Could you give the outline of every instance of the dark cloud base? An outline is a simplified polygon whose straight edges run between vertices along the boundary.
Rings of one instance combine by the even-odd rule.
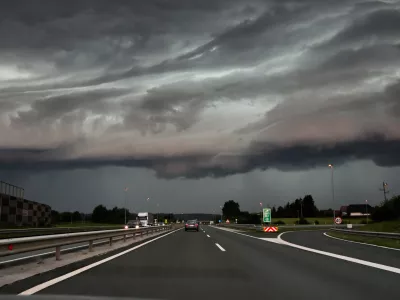
[[[54,170],[92,169],[109,166],[144,168],[150,169],[156,172],[157,177],[168,179],[180,178],[195,179],[207,177],[219,178],[240,173],[244,173],[259,169],[264,170],[273,168],[284,171],[304,170],[321,167],[326,167],[329,163],[338,166],[357,160],[372,160],[377,166],[387,167],[400,166],[400,140],[387,140],[383,135],[371,135],[365,138],[349,142],[341,142],[333,144],[300,144],[289,146],[278,146],[267,143],[253,142],[247,152],[240,155],[218,155],[218,162],[212,163],[217,156],[204,155],[168,156],[170,157],[154,156],[137,158],[133,157],[126,158],[110,157],[89,158],[68,160],[55,158],[58,153],[63,153],[58,149],[8,149],[4,148],[0,150],[0,161],[3,170],[40,172]],[[240,167],[232,167],[232,162],[240,161]]]

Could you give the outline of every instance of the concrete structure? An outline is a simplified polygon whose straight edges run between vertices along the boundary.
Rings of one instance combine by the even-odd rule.
[[[47,205],[32,201],[23,198],[24,193],[22,188],[18,187],[2,182],[0,184],[0,224],[3,225],[30,226],[46,226],[51,224],[51,207]]]

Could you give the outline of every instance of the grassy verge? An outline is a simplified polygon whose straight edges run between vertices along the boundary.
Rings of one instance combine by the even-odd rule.
[[[311,218],[306,218],[309,223],[314,224],[317,220],[319,224],[320,225],[329,225],[333,224],[333,217],[309,217]],[[286,225],[294,225],[297,220],[298,222],[298,218],[273,218],[273,222],[283,221]],[[347,218],[343,219],[343,223],[359,224],[364,221],[365,221],[365,218]]]
[[[359,229],[360,230],[370,231],[385,232],[395,232],[400,233],[400,221],[387,221],[383,222],[379,222],[366,225]]]
[[[361,236],[350,234],[346,234],[337,232],[333,232],[331,231],[327,233],[331,236],[339,238],[346,240],[364,243],[376,245],[393,248],[400,249],[400,240],[396,240],[383,238],[380,238]]]

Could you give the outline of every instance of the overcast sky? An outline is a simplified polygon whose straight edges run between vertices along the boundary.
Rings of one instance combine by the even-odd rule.
[[[331,0],[169,0],[13,1],[0,1],[0,179],[24,187],[26,198],[49,204],[55,209],[91,211],[95,205],[122,206],[124,201],[124,186],[130,187],[127,193],[128,209],[179,212],[211,212],[230,199],[238,201],[243,209],[255,211],[260,205],[282,205],[306,194],[312,194],[319,208],[333,207],[329,163],[334,165],[335,187],[335,207],[349,203],[378,203],[384,198],[378,188],[386,181],[392,194],[400,191],[400,30],[400,1]]]

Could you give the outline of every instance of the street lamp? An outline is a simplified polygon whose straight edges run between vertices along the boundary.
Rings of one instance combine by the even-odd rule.
[[[366,222],[368,225],[368,200],[365,200],[366,204]]]
[[[263,224],[263,215],[262,202],[258,203],[260,204],[261,212],[261,227]]]
[[[336,224],[335,221],[335,207],[334,209],[335,205],[334,192],[334,168],[332,164],[329,164],[328,166],[331,170],[331,183],[332,195],[333,211],[333,220],[334,224]]]
[[[127,192],[129,188],[127,187],[125,187],[124,192],[125,192],[124,195],[124,212],[125,218],[124,216],[125,222],[124,224],[127,224],[127,212],[126,208]]]
[[[224,207],[220,206],[221,210],[221,222],[222,224],[223,214],[223,208]]]

